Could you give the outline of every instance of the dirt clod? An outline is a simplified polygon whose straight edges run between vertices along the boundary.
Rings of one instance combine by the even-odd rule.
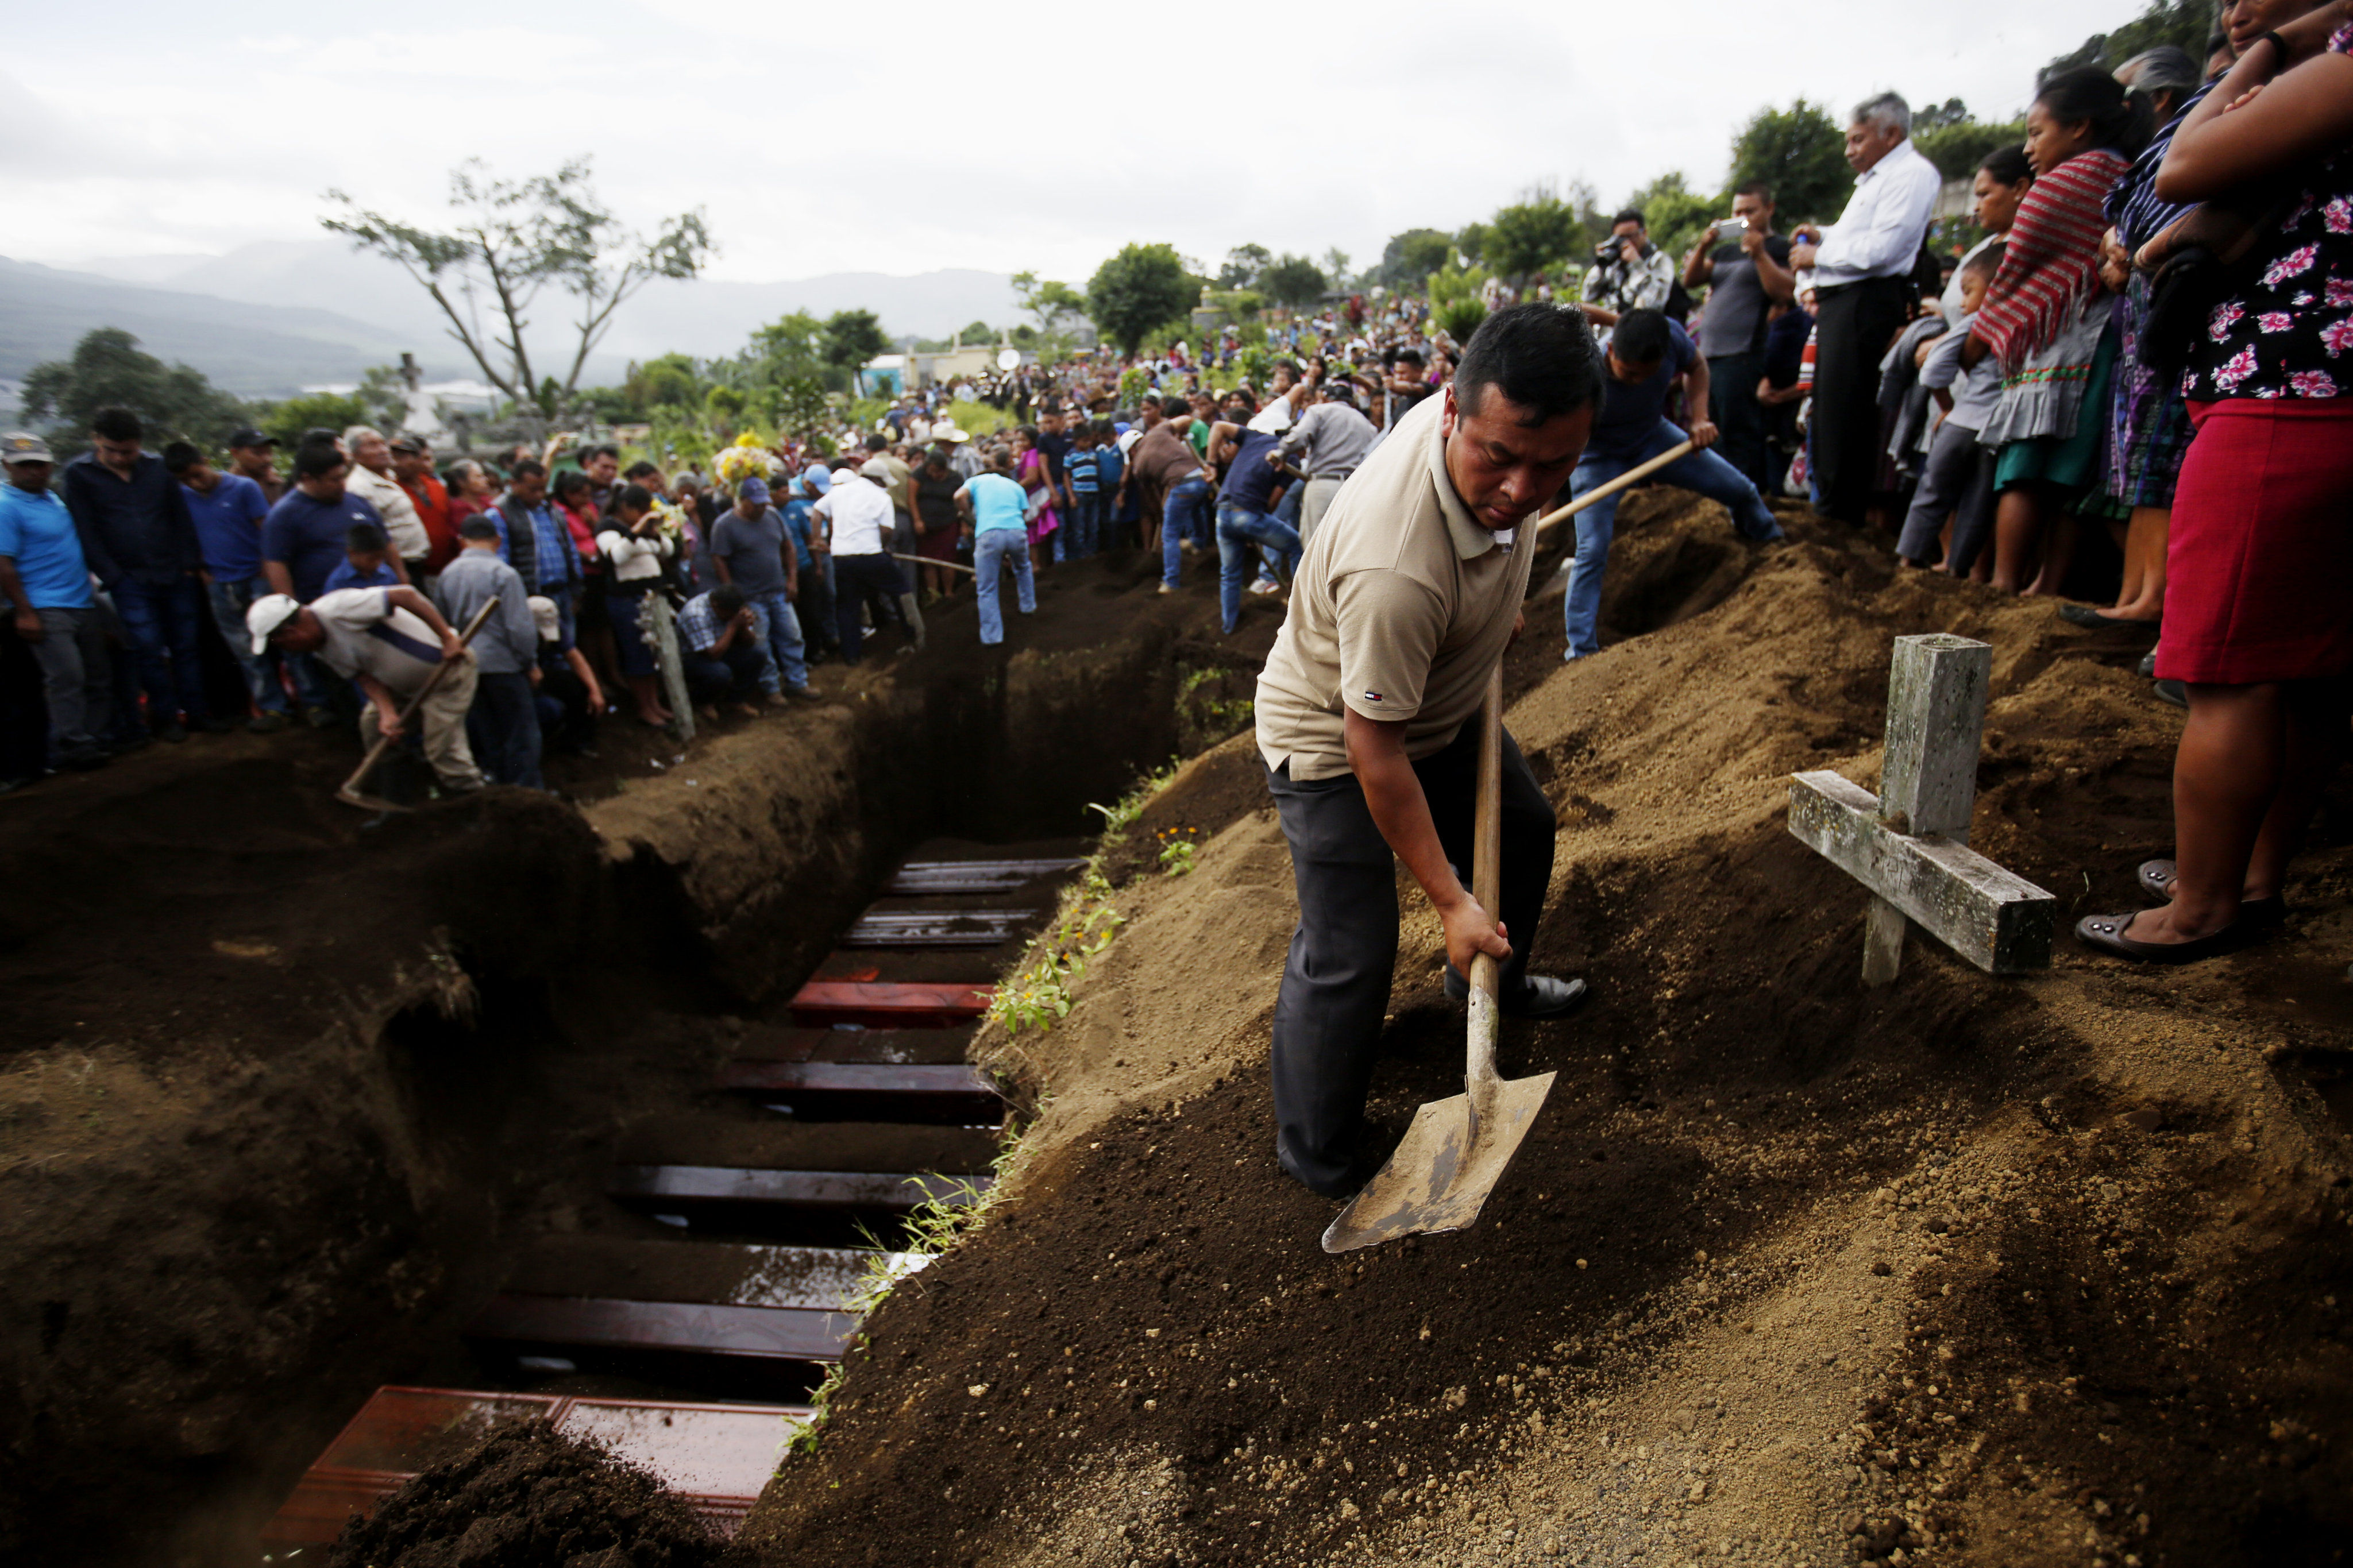
[[[413,1477],[370,1515],[348,1524],[328,1554],[329,1568],[720,1568],[734,1556],[681,1499],[642,1470],[621,1462],[601,1448],[533,1422],[501,1428],[469,1452]]]

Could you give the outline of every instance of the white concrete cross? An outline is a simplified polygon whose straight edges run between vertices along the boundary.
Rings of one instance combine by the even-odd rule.
[[[1865,986],[1885,985],[1896,977],[1908,922],[1915,922],[1989,973],[2006,974],[2049,967],[2056,915],[2056,898],[1967,848],[1992,658],[1989,644],[1940,634],[1899,637],[1892,662],[1882,793],[1877,798],[1831,771],[1793,774],[1788,823],[1792,835],[1871,889],[1863,971]]]

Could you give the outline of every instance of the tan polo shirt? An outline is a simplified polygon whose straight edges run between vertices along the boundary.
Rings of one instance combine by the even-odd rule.
[[[1526,591],[1534,550],[1516,549],[1515,531],[1493,533],[1475,522],[1446,475],[1440,429],[1444,397],[1432,395],[1412,409],[1342,488],[1324,516],[1295,574],[1287,617],[1259,680],[1255,705],[1257,741],[1266,764],[1304,783],[1350,772],[1343,736],[1346,708],[1376,721],[1404,721],[1407,753],[1416,760],[1440,751],[1478,710],[1489,674],[1503,656]]]

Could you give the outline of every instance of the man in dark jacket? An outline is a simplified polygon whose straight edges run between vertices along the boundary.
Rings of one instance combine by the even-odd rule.
[[[187,724],[216,731],[231,728],[228,721],[209,716],[197,644],[206,610],[199,542],[180,487],[158,456],[142,450],[143,428],[136,414],[110,407],[96,414],[91,426],[93,450],[65,466],[62,489],[89,565],[109,593],[134,654],[147,701],[147,724],[158,739],[185,742]]]

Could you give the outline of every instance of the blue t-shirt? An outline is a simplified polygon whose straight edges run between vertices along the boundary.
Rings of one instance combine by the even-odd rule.
[[[1669,320],[1670,343],[1651,376],[1639,383],[1621,382],[1605,368],[1605,395],[1601,410],[1595,421],[1585,456],[1618,458],[1634,455],[1649,441],[1664,416],[1666,402],[1673,380],[1697,358],[1696,347],[1683,327]]]
[[[797,566],[802,572],[814,569],[814,558],[810,543],[809,521],[813,502],[797,497],[785,502],[781,510],[787,531],[794,542]]]
[[[240,584],[260,575],[260,524],[270,510],[261,487],[250,478],[236,474],[218,474],[209,495],[182,485],[206,568],[218,580]]]
[[[1074,495],[1094,494],[1098,491],[1100,452],[1095,448],[1080,449],[1074,447],[1062,459],[1069,487]]]
[[[1219,495],[1219,502],[1262,513],[1269,510],[1269,497],[1280,478],[1271,462],[1281,437],[1273,433],[1246,431],[1240,437]]]
[[[969,494],[974,514],[976,533],[998,530],[1027,531],[1027,496],[1019,484],[1009,478],[993,472],[981,474],[967,481],[963,489]]]
[[[1108,491],[1116,489],[1124,475],[1125,457],[1115,443],[1099,445],[1094,450],[1098,484],[1102,489]]]
[[[0,555],[13,560],[33,609],[87,609],[93,605],[89,572],[71,516],[62,499],[51,490],[28,491],[12,483],[0,483]]]
[[[270,510],[262,526],[261,551],[263,561],[284,563],[290,573],[296,598],[306,603],[324,593],[329,576],[346,562],[346,538],[351,528],[362,522],[383,528],[382,518],[371,502],[348,491],[330,503],[312,499],[297,487],[289,489]]]
[[[388,587],[400,585],[398,578],[387,563],[382,563],[364,575],[350,562],[347,555],[345,561],[332,571],[327,578],[322,592],[333,592],[347,588]]]

